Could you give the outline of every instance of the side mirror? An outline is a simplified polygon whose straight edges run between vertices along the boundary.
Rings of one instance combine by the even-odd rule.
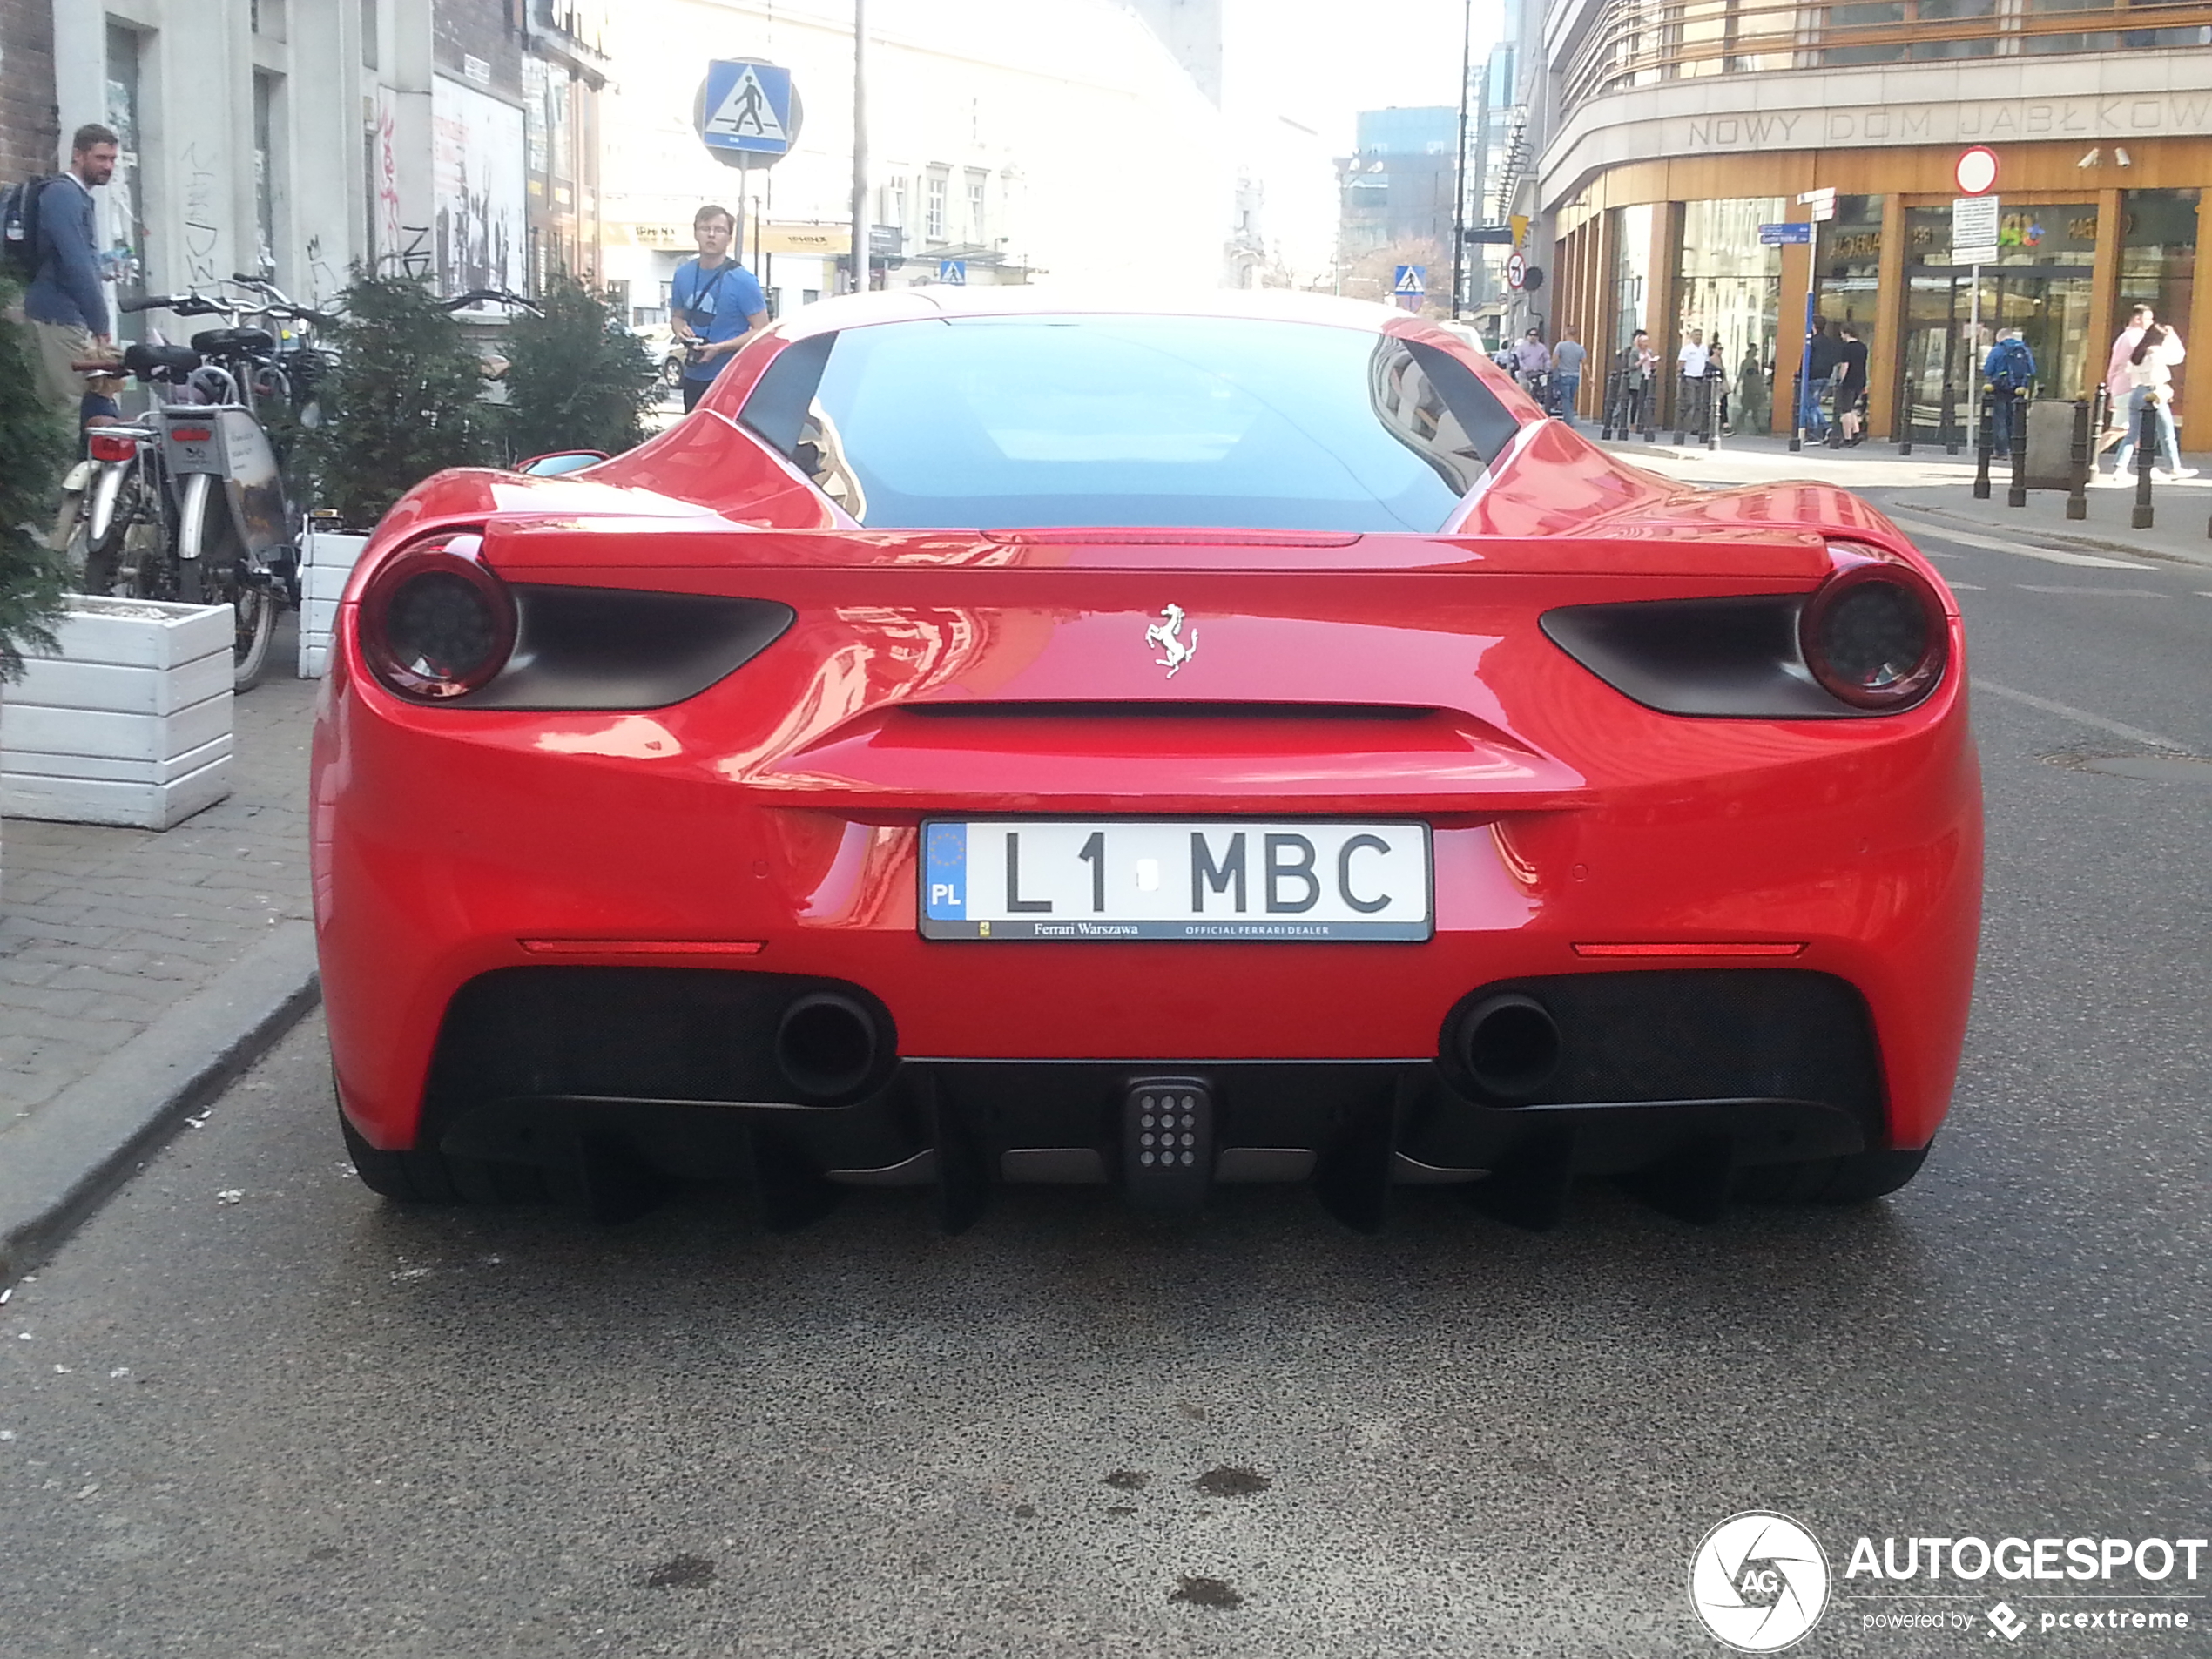
[[[515,470],[529,475],[549,476],[561,475],[592,466],[609,458],[606,452],[595,449],[550,452],[534,456],[519,463]]]

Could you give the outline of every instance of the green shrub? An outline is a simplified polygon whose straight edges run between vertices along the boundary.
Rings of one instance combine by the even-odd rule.
[[[51,649],[55,641],[50,627],[62,610],[67,575],[64,555],[49,544],[47,531],[54,522],[63,477],[71,460],[74,434],[38,396],[28,329],[4,314],[17,296],[0,291],[0,680],[19,677],[25,647]]]
[[[500,410],[480,401],[486,384],[482,361],[458,322],[421,283],[408,277],[358,274],[343,295],[343,320],[327,337],[335,357],[320,394],[321,418],[307,445],[317,490],[316,506],[335,509],[348,526],[367,529],[400,496],[428,475],[448,467],[497,463]]]
[[[516,459],[557,450],[597,449],[613,454],[631,447],[645,436],[644,418],[658,395],[657,368],[642,342],[625,327],[610,299],[563,273],[552,279],[540,300],[543,316],[518,315],[510,327],[507,347],[508,440]]]

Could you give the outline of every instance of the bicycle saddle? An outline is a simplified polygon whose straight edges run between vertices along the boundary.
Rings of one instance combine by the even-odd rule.
[[[196,349],[174,346],[133,343],[126,347],[121,361],[125,372],[145,378],[157,377],[180,380],[201,365],[201,354]]]
[[[192,348],[204,355],[249,355],[261,354],[274,350],[274,338],[266,331],[253,328],[223,328],[200,332],[192,337]]]

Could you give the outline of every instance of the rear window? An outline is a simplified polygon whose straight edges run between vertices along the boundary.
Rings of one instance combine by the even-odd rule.
[[[1515,428],[1512,418],[1465,364],[1429,346],[1328,325],[1240,319],[1028,316],[920,320],[864,327],[798,342],[778,357],[746,401],[742,418],[869,528],[1177,527],[1431,532],[1440,526]]]

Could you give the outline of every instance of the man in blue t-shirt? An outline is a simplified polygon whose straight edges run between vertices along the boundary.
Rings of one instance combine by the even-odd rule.
[[[685,410],[690,412],[729,360],[752,334],[769,326],[764,297],[755,277],[727,255],[734,228],[734,218],[725,207],[709,205],[695,214],[694,233],[699,255],[678,268],[671,289],[671,330],[678,339],[704,342],[690,357],[680,381]]]

